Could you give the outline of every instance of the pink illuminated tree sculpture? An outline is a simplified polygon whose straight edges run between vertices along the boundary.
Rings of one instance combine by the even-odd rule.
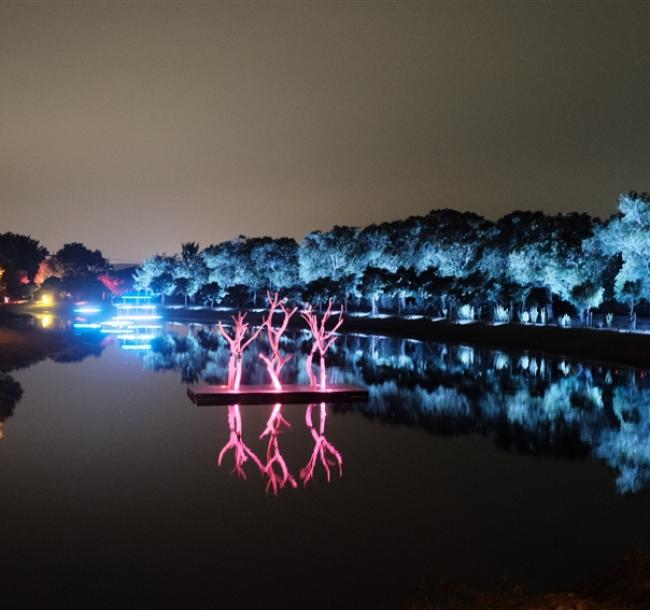
[[[325,354],[337,338],[335,334],[344,321],[343,315],[343,307],[339,312],[333,312],[332,307],[332,299],[329,299],[327,308],[319,322],[317,313],[313,311],[311,304],[300,314],[308,325],[314,340],[313,346],[306,360],[306,366],[311,385],[315,386],[319,385],[321,389],[325,389],[327,384],[327,380],[325,364]],[[320,360],[319,364],[320,374],[319,384],[317,384],[312,368],[312,362],[316,351],[319,352]],[[338,313],[338,320],[331,330],[326,330],[326,324],[332,315],[336,315]]]
[[[224,328],[221,322],[217,322],[219,330],[228,343],[230,348],[230,353],[228,379],[228,388],[238,391],[241,385],[242,367],[243,352],[257,337],[263,328],[261,327],[252,332],[247,341],[245,338],[249,324],[245,322],[246,315],[239,312],[236,316],[232,316],[234,324],[234,336],[231,337]]]
[[[281,404],[276,403],[269,418],[265,429],[260,436],[260,438],[268,437],[268,443],[266,457],[266,462],[263,473],[268,476],[267,491],[272,490],[275,495],[288,484],[295,489],[297,485],[295,478],[290,473],[285,460],[281,453],[279,445],[278,437],[281,432],[283,427],[287,428],[291,428],[290,423],[281,415]]]
[[[290,320],[297,310],[297,307],[289,310],[280,299],[277,292],[272,296],[268,291],[267,296],[269,303],[269,312],[264,321],[264,326],[266,329],[271,352],[270,358],[260,353],[260,358],[265,362],[273,387],[277,390],[281,390],[282,386],[279,379],[281,370],[287,362],[291,359],[291,355],[282,356],[280,349],[280,339],[286,330]],[[273,325],[273,317],[278,307],[278,305],[284,315],[282,323],[277,329]]]
[[[247,478],[244,468],[244,465],[250,458],[259,469],[261,473],[265,472],[264,466],[256,454],[243,442],[242,433],[242,421],[239,406],[238,404],[228,406],[229,440],[219,453],[217,462],[219,467],[222,465],[223,459],[227,452],[232,449],[234,454],[234,467],[232,471],[239,477],[245,479]]]
[[[314,471],[319,461],[323,465],[328,483],[331,478],[331,466],[338,466],[339,474],[342,477],[342,468],[343,462],[342,457],[338,450],[326,439],[325,434],[326,410],[325,403],[320,403],[320,421],[318,429],[314,425],[312,415],[314,404],[308,405],[306,411],[305,418],[307,426],[310,430],[314,443],[314,448],[308,462],[300,472],[300,477],[305,485],[314,478]]]

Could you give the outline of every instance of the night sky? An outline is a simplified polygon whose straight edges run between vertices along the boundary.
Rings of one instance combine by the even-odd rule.
[[[641,3],[477,3],[302,3],[298,4],[2,3],[0,11],[0,229],[32,234],[53,251],[67,241],[82,241],[116,261],[136,261],[155,252],[178,252],[181,241],[196,240],[204,246],[242,234],[302,237],[306,232],[339,224],[365,225],[446,207],[475,211],[493,218],[514,209],[541,209],[551,212],[580,210],[605,217],[613,212],[619,192],[650,189],[650,7]]]

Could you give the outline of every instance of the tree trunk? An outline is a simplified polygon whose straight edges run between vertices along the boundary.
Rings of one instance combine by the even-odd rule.
[[[320,354],[320,389],[323,390],[325,389],[327,384],[327,380],[325,364],[325,359],[323,354]]]
[[[228,387],[232,389],[234,387],[235,373],[235,358],[231,355],[229,359],[228,372],[228,381],[227,383]]]
[[[315,386],[316,384],[316,380],[314,376],[312,365],[313,356],[315,351],[313,349],[308,355],[306,359],[306,370],[310,381],[310,385]]]
[[[547,316],[548,320],[552,320],[554,316],[553,303],[553,296],[550,288],[547,288],[547,298],[548,302],[546,306],[547,312]]]
[[[243,358],[239,357],[236,362],[236,369],[234,382],[233,387],[234,390],[239,390],[241,384],[242,370],[242,359]]]

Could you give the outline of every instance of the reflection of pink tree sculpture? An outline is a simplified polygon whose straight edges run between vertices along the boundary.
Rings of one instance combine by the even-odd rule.
[[[325,365],[325,354],[337,338],[335,334],[344,321],[342,314],[343,308],[337,313],[339,318],[337,322],[331,330],[326,330],[326,324],[333,314],[332,307],[332,299],[329,299],[327,308],[319,323],[317,313],[313,311],[310,304],[301,314],[303,318],[307,323],[312,334],[314,341],[311,351],[306,360],[306,366],[311,385],[317,385],[316,380],[312,368],[312,362],[314,354],[318,350],[320,358],[319,369],[320,367],[320,388],[325,390],[327,381]]]
[[[316,465],[319,460],[325,469],[327,481],[330,482],[330,467],[338,465],[339,475],[342,475],[342,466],[343,462],[341,454],[338,451],[325,437],[325,432],[326,410],[325,403],[320,403],[320,422],[318,430],[314,425],[312,418],[312,412],[315,405],[313,404],[308,405],[305,417],[306,423],[314,440],[314,448],[307,464],[300,472],[300,477],[305,485],[313,478]]]
[[[239,406],[238,404],[228,406],[228,420],[230,432],[229,440],[219,453],[217,462],[220,467],[224,457],[227,452],[232,449],[234,453],[234,467],[232,472],[243,479],[247,478],[243,467],[246,461],[250,458],[258,467],[263,474],[265,470],[264,467],[257,455],[243,442],[242,433],[242,421]]]
[[[269,436],[266,457],[266,464],[263,468],[264,473],[269,477],[267,485],[267,492],[270,488],[276,496],[279,489],[284,488],[288,484],[295,488],[297,484],[294,478],[289,471],[285,461],[280,451],[278,436],[281,432],[283,427],[290,428],[290,424],[284,418],[281,413],[281,404],[277,403],[274,407],[265,429],[260,436],[260,439]]]
[[[236,316],[232,316],[234,324],[234,336],[231,337],[226,331],[220,321],[218,325],[219,330],[228,343],[230,348],[230,353],[228,379],[228,388],[235,390],[239,390],[241,382],[243,352],[257,337],[261,331],[262,327],[253,332],[249,338],[245,340],[246,333],[249,326],[245,321],[246,314],[239,312]]]
[[[290,320],[297,310],[297,308],[290,310],[286,308],[284,304],[280,301],[277,291],[272,298],[270,292],[267,295],[269,303],[269,312],[264,322],[267,332],[271,353],[270,358],[260,353],[260,358],[265,362],[272,384],[277,391],[283,389],[279,379],[282,368],[290,359],[292,355],[282,356],[280,352],[280,339],[286,330]],[[279,306],[284,315],[282,324],[277,328],[273,328],[273,316]]]

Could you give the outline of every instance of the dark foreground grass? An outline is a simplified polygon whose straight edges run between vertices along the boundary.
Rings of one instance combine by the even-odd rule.
[[[468,590],[461,585],[442,584],[425,600],[404,606],[399,610],[600,610],[650,610],[650,557],[632,557],[621,561],[619,565],[607,575],[585,586],[572,591],[534,595],[527,594],[523,589],[515,587],[509,590],[497,593],[484,593]]]

